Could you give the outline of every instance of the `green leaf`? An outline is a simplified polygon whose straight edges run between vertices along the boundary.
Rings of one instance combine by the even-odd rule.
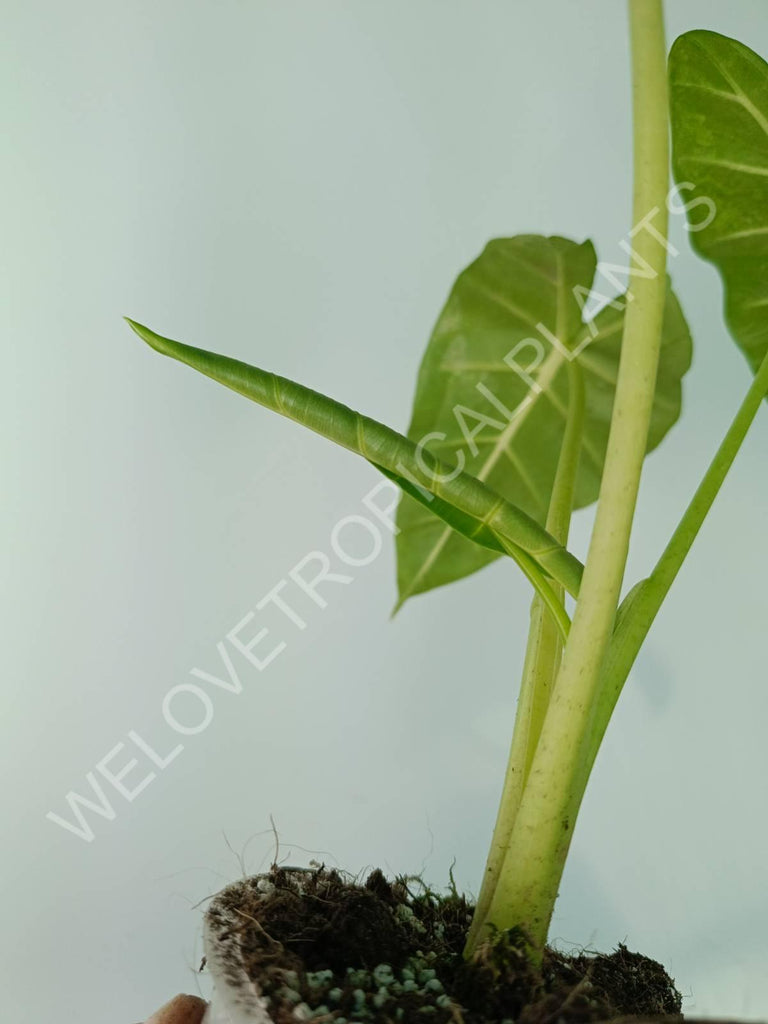
[[[413,498],[429,508],[448,529],[461,532],[469,544],[486,546],[496,553],[514,553],[518,548],[533,561],[533,576],[541,569],[548,573],[571,594],[577,594],[583,567],[580,562],[560,545],[534,519],[499,496],[485,484],[464,473],[456,474],[453,469],[427,451],[421,452],[411,441],[389,428],[299,384],[233,359],[171,340],[126,317],[133,330],[152,348],[185,364],[250,399],[299,423],[362,456]],[[525,557],[521,560],[530,576],[531,566]]]
[[[768,351],[768,64],[743,43],[711,31],[697,30],[677,38],[670,53],[670,93],[674,175],[681,189],[679,201],[689,206],[690,238],[695,251],[718,267],[725,286],[726,318],[731,333],[755,373]]]
[[[596,257],[591,242],[579,244],[560,237],[519,236],[491,241],[478,259],[459,276],[433,331],[419,373],[408,437],[415,442],[429,437],[428,447],[447,462],[457,463],[543,524],[547,514],[568,412],[568,359],[576,358],[584,374],[586,413],[575,493],[575,507],[591,504],[598,494],[607,444],[621,344],[624,299],[605,306],[589,325],[583,322],[582,312],[595,277]],[[397,542],[399,601],[472,573],[497,557],[495,551],[479,549],[448,530],[427,510],[404,497],[399,506]],[[654,448],[678,418],[681,405],[681,381],[691,362],[691,339],[678,303],[670,290],[666,307],[661,359],[648,448]]]

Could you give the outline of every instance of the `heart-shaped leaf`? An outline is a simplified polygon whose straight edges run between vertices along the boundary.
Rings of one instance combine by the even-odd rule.
[[[755,372],[768,351],[768,64],[744,44],[715,32],[698,30],[681,35],[675,42],[670,53],[670,92],[674,171],[681,199],[687,207],[692,245],[699,254],[716,265],[724,281],[727,323],[733,336]]]
[[[581,244],[559,237],[519,236],[491,241],[478,259],[459,276],[433,331],[419,373],[409,439],[423,443],[443,459],[465,469],[543,524],[546,519],[568,412],[568,361],[576,358],[584,376],[586,413],[575,493],[575,507],[590,505],[598,495],[610,424],[621,344],[624,298],[607,305],[589,324],[581,316],[595,276],[596,258],[591,242]],[[404,497],[399,506],[397,547],[400,600],[470,574],[498,556],[491,550],[478,548],[448,529],[429,511]],[[656,446],[680,415],[681,381],[691,361],[691,338],[677,300],[669,290],[665,314],[662,349],[648,450]]]

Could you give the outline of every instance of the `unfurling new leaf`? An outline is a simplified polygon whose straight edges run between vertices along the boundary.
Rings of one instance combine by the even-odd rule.
[[[542,569],[572,594],[578,593],[582,567],[579,561],[554,540],[535,519],[498,495],[485,484],[466,473],[456,474],[453,468],[393,430],[335,401],[294,382],[233,359],[167,339],[126,317],[133,330],[152,348],[185,364],[250,399],[299,423],[362,456],[415,499],[427,506],[444,523],[478,545],[484,545],[499,553],[524,553],[520,560],[530,573]]]

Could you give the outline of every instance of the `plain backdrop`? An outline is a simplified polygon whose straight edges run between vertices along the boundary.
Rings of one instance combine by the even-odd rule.
[[[88,813],[95,837],[89,844],[45,817],[68,816],[66,793],[89,791],[86,777],[105,756],[114,772],[129,762],[131,729],[163,755],[178,741],[162,716],[163,699],[196,669],[221,676],[217,645],[307,553],[326,550],[338,519],[357,512],[377,476],[367,464],[147,350],[120,319],[125,313],[181,340],[233,354],[307,383],[401,429],[407,425],[416,372],[429,331],[455,276],[492,237],[531,231],[594,239],[602,258],[617,261],[630,224],[629,70],[625,5],[617,0],[480,0],[219,0],[7,1],[4,8],[0,90],[3,97],[1,303],[3,480],[2,941],[3,1015],[19,1023],[132,1024],[179,990],[197,991],[203,898],[274,856],[270,814],[280,834],[280,858],[303,865],[312,857],[354,871],[376,864],[446,886],[452,862],[458,884],[476,893],[499,795],[523,655],[530,593],[514,566],[498,563],[458,585],[415,599],[390,621],[395,595],[392,544],[319,608],[303,603],[304,631],[274,618],[267,625],[288,645],[264,673],[243,671],[239,696],[206,684],[215,718],[131,803],[113,793],[113,821]],[[626,687],[583,805],[551,932],[564,947],[629,945],[662,961],[677,979],[687,1013],[768,1019],[765,606],[768,415],[763,411]],[[669,535],[749,382],[747,367],[723,327],[719,277],[691,253],[678,221],[671,271],[695,338],[695,363],[685,385],[685,418],[647,463],[627,580],[647,571]],[[669,0],[669,38],[695,26],[716,28],[768,55],[768,8],[762,0]],[[199,697],[176,690],[178,718],[200,721]],[[588,511],[576,516],[573,546],[583,556],[592,522]],[[145,757],[123,783],[136,785],[151,767]]]

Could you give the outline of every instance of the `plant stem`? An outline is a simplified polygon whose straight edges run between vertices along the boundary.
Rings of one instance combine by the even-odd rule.
[[[576,360],[567,363],[568,373],[569,397],[568,416],[556,472],[545,529],[563,546],[567,544],[574,501],[575,488],[581,452],[585,410],[585,393],[583,373]]]
[[[622,607],[622,619],[617,628],[606,659],[602,685],[591,738],[590,765],[594,761],[608,723],[625,681],[641,647],[704,522],[741,447],[749,429],[768,392],[768,353],[764,359],[732,423],[679,524],[649,578],[643,581]]]
[[[567,545],[574,502],[576,482],[581,453],[585,410],[585,390],[582,370],[574,361],[568,364],[569,402],[568,416],[546,524],[547,529],[563,546]],[[525,759],[524,779],[528,776],[549,705],[553,684],[560,667],[563,645],[567,640],[567,635],[562,638],[555,633],[551,617],[544,614],[541,639],[533,677],[529,734]],[[557,595],[564,602],[563,588],[557,587]]]
[[[479,897],[467,939],[466,954],[470,955],[492,899],[508,845],[526,778],[529,772],[550,697],[552,684],[560,664],[562,649],[561,630],[539,593],[535,595],[531,608],[531,621],[512,741],[498,813]],[[569,402],[567,419],[545,527],[564,547],[567,543],[574,500],[576,479],[581,452],[585,405],[585,391],[581,367],[574,361],[568,363]],[[564,599],[562,588],[555,588],[555,595],[561,603]]]
[[[511,835],[508,849],[487,917],[487,924],[503,930],[517,925],[525,931],[534,957],[543,949],[579,803],[578,781],[582,775],[603,661],[614,626],[649,427],[658,364],[666,284],[666,194],[668,182],[668,143],[666,61],[661,0],[629,0],[633,81],[634,141],[634,225],[642,225],[654,216],[654,232],[633,230],[634,247],[640,262],[652,267],[653,276],[638,278],[626,310],[621,357],[612,420],[596,518],[573,624]]]

